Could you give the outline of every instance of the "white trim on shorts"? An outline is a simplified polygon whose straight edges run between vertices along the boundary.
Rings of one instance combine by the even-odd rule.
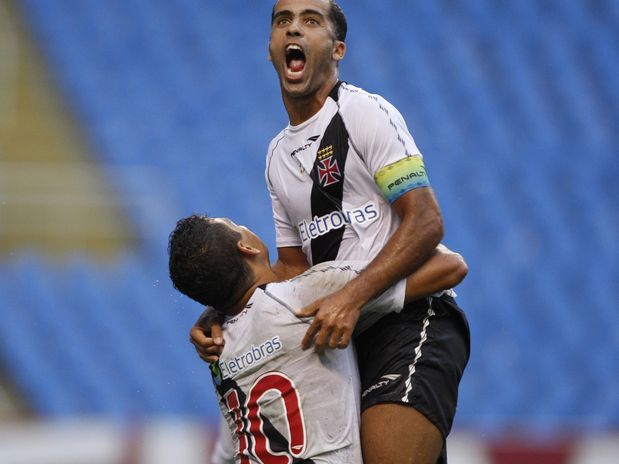
[[[402,398],[402,402],[407,403],[411,403],[408,397],[412,387],[412,377],[416,370],[416,365],[422,354],[422,347],[427,338],[427,331],[430,321],[430,317],[435,315],[435,314],[432,308],[432,299],[430,296],[429,301],[429,306],[427,311],[427,315],[423,321],[422,329],[420,333],[420,339],[418,344],[415,349],[415,357],[413,361],[409,366],[409,375],[405,382],[406,388],[404,395]]]

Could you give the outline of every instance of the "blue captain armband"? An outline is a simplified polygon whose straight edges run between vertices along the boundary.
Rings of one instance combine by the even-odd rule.
[[[419,188],[430,186],[423,160],[420,155],[406,157],[380,169],[374,176],[375,181],[390,204],[394,202],[401,196],[409,191]]]

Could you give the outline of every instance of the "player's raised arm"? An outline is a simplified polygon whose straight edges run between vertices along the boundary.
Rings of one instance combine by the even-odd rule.
[[[468,267],[463,257],[459,254],[454,252],[443,245],[439,245],[436,249],[432,257],[426,262],[415,272],[407,278],[405,298],[406,303],[452,288],[460,284],[464,279],[468,272]]]
[[[400,282],[366,304],[361,309],[358,313],[351,313],[346,321],[346,328],[350,323],[354,329],[358,316],[365,311],[376,313],[387,313],[400,310],[402,304],[411,302],[457,286],[466,276],[468,272],[468,267],[461,255],[450,250],[443,245],[439,245],[435,250],[431,258],[427,261],[416,271],[405,280]],[[350,338],[347,331],[342,329],[343,323],[332,330],[327,344],[328,348],[343,348],[348,345]],[[311,345],[313,337],[322,326],[322,320],[315,318],[307,332],[302,343],[305,347]],[[315,315],[321,307],[322,299],[319,299],[299,312],[299,317],[307,317]],[[393,305],[400,305],[397,309]],[[321,350],[322,346],[316,349]],[[405,288],[400,287],[404,284]]]
[[[399,280],[412,274],[417,270],[432,256],[443,237],[443,226],[441,214],[433,192],[430,187],[413,189],[400,197],[391,205],[401,220],[399,227],[376,257],[358,278],[348,283],[349,291],[356,296],[357,303],[362,305],[379,294]]]

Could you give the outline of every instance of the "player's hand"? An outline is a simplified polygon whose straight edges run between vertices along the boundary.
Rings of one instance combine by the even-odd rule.
[[[190,331],[190,336],[189,340],[194,346],[199,357],[207,363],[217,362],[225,344],[221,325],[223,321],[223,317],[212,308],[207,308],[202,314]]]
[[[317,352],[323,352],[327,347],[332,349],[337,348],[343,349],[347,347],[349,343],[360,313],[361,305],[356,302],[345,288],[318,300],[300,310],[298,317],[306,317],[315,316],[302,341],[302,349],[308,349],[313,343]]]

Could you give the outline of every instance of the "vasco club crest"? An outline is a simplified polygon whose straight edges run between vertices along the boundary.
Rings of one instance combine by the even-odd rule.
[[[336,160],[333,156],[333,146],[330,145],[317,152],[318,161],[317,170],[320,184],[324,187],[331,185],[340,181],[342,177]]]

